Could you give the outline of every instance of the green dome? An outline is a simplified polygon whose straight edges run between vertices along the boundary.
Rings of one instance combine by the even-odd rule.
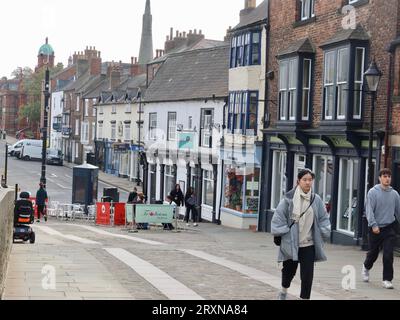
[[[48,44],[48,40],[46,37],[46,43],[40,47],[38,55],[45,55],[47,56],[54,55],[54,51],[52,47]]]

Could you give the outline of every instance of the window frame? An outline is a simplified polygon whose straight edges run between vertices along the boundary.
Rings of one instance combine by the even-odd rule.
[[[157,117],[157,113],[149,113],[149,140],[156,140],[156,131],[158,123]],[[155,119],[151,119],[154,117],[155,117]],[[155,126],[153,126],[154,124],[155,122]]]
[[[202,195],[202,205],[213,207],[214,202],[215,198],[214,181],[214,172],[210,170],[203,169],[203,177],[202,188],[203,186]],[[206,183],[208,183],[206,182],[211,183],[211,187],[213,191],[213,196],[212,203],[211,204],[207,203],[207,192],[206,194],[207,188]]]
[[[177,139],[177,112],[168,112],[167,119],[167,141],[176,141]],[[174,120],[175,122],[175,126],[171,125],[172,122],[172,125]],[[175,119],[172,118],[174,115]]]
[[[206,117],[210,117],[210,121],[209,126],[213,125],[214,119],[214,109],[208,108],[203,108],[205,109],[201,109],[201,121],[200,126],[201,134],[200,132],[201,137],[200,146],[203,147],[208,148],[212,148],[211,142],[212,134],[212,128],[208,127],[208,129],[205,124]],[[205,114],[209,112],[212,114]],[[207,139],[208,143],[205,143]]]
[[[300,0],[300,21],[306,21],[314,17],[315,17],[315,0]],[[306,7],[307,5],[307,9]]]
[[[232,36],[231,42],[230,57],[230,69],[246,66],[250,66],[261,65],[261,61],[262,57],[261,54],[262,36],[263,32],[262,29],[253,29],[238,33]]]
[[[228,124],[227,127],[229,133],[236,134],[240,134],[247,135],[249,130],[254,130],[254,135],[257,135],[258,129],[258,123],[259,101],[258,99],[259,95],[259,91],[253,90],[247,91],[233,91],[229,92]],[[250,114],[254,114],[250,112],[251,104],[251,98],[254,93],[257,97],[256,114],[256,126],[254,129],[250,129]],[[238,123],[240,123],[240,127],[237,128]]]

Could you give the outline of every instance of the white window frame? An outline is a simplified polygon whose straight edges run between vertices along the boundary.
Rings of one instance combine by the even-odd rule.
[[[79,136],[80,134],[80,121],[79,119],[75,119],[75,136]]]
[[[171,166],[166,165],[165,167],[164,176],[164,199],[166,199],[169,194],[171,190],[168,190],[167,181],[167,177],[170,178],[174,179],[173,171],[173,167]]]
[[[92,116],[95,117],[96,115],[96,110],[97,108],[95,107],[96,103],[96,99],[92,99]]]
[[[311,99],[311,91],[312,71],[312,60],[310,59],[304,59],[303,62],[303,72],[302,87],[303,85],[302,92],[302,116],[301,114],[302,120],[309,120],[310,115]],[[308,98],[307,100],[308,102],[307,106],[304,105],[304,98],[306,94]],[[308,83],[305,83],[305,77],[304,79],[305,74],[308,74]],[[309,66],[308,70],[304,69],[306,68],[306,60],[309,64]]]
[[[342,184],[342,180],[345,175],[342,171],[343,171],[343,161],[348,161],[350,166],[349,192],[353,192],[354,174],[354,167],[355,163],[359,161],[358,159],[345,158],[341,158],[340,160],[339,171],[338,196],[337,223],[337,230],[346,234],[353,235],[354,235],[354,231],[351,231],[352,222],[352,214],[349,214],[348,226],[347,230],[343,229],[340,228],[341,217],[343,214],[343,212],[341,212],[342,198],[342,189],[341,191]],[[353,202],[352,194],[349,198],[349,202],[348,205],[351,211],[352,205],[352,200]]]
[[[350,52],[349,48],[345,47],[347,48],[342,48],[338,49],[336,60],[336,70],[337,78],[336,76],[337,96],[336,98],[337,102],[337,119],[342,120],[346,119],[346,115],[348,99],[348,94],[349,72]],[[343,53],[347,54],[347,59],[341,59],[341,54]],[[339,78],[343,76],[341,72],[343,68],[346,73],[346,77]],[[342,90],[344,93],[346,98],[342,101]],[[344,62],[344,66],[340,64]],[[343,114],[339,113],[343,110]],[[342,56],[346,58],[346,55]]]
[[[297,92],[298,69],[298,60],[296,59],[290,59],[289,62],[288,86],[289,98],[288,106],[289,110],[289,120],[293,121],[296,120]]]
[[[175,112],[168,112],[167,126],[168,128],[168,141],[176,141],[177,135],[177,113]]]
[[[365,48],[363,47],[356,47],[355,64],[356,66],[357,62],[357,56],[358,58],[357,52],[358,50],[362,50],[363,54],[362,53],[361,73],[361,81],[357,79],[357,75],[355,74],[354,88],[357,90],[356,86],[357,84],[361,87],[359,88],[360,92],[356,91],[354,93],[355,95],[359,95],[360,102],[359,109],[359,114],[355,114],[356,106],[354,101],[353,114],[353,119],[361,119],[362,115],[363,97],[363,93],[362,91],[364,83],[364,79],[365,61]]]
[[[213,171],[205,170],[203,170],[203,185],[202,196],[203,194],[202,204],[208,206],[212,207],[214,205],[212,204],[207,204],[205,200],[206,200],[206,182],[211,182],[212,188],[214,189],[214,175]],[[215,198],[215,189],[214,191],[213,189],[214,194],[214,198]],[[214,201],[214,199],[212,200]]]
[[[84,102],[84,111],[85,117],[88,117],[89,115],[89,108],[90,106],[89,99],[85,99]]]
[[[287,81],[289,66],[289,61],[287,60],[282,60],[284,61],[280,61],[280,75],[279,96],[279,106],[280,120],[287,120],[286,115],[287,115],[288,105],[288,81]]]
[[[117,134],[117,123],[115,122],[113,123],[111,123],[111,140],[116,140]]]
[[[328,120],[332,120],[336,105],[335,104],[336,100],[335,85],[335,63],[336,57],[335,50],[331,50],[333,51],[329,51],[325,52],[324,57],[324,90],[325,94],[324,109],[324,119]],[[327,109],[329,99],[328,98],[327,89],[329,88],[333,88],[334,92],[334,99],[332,107],[331,114],[328,114],[328,107]],[[328,67],[328,61],[327,57],[332,55],[333,68],[332,73],[333,71],[332,78],[332,82],[327,82],[328,75],[331,75],[326,71],[330,70],[326,67]]]
[[[360,0],[349,0],[349,4],[353,4],[358,2]]]
[[[116,114],[117,112],[117,108],[116,104],[113,104],[112,107],[112,114]]]
[[[100,123],[102,122],[98,123],[98,131],[97,135],[98,135],[97,139],[103,139],[103,129],[104,123]]]
[[[283,151],[274,151],[273,154],[273,165],[272,190],[271,205],[271,209],[276,209],[275,204],[275,203],[278,205],[281,199],[281,198],[286,191],[286,185],[285,176],[287,160],[287,152]],[[276,171],[274,169],[279,163],[280,179],[278,182],[277,175],[273,173]],[[278,187],[280,195],[279,199],[275,199],[275,194],[277,190]]]
[[[307,20],[315,16],[315,0],[300,0],[301,4],[301,19],[302,21]]]
[[[150,113],[149,116],[149,136],[150,140],[156,140],[157,136],[156,132],[157,128],[157,113]]]
[[[76,100],[76,111],[79,112],[80,110],[80,100],[79,95],[77,95]]]
[[[88,144],[89,140],[89,123],[87,121],[83,121],[81,124],[81,143],[84,144]]]
[[[210,146],[210,141],[212,133],[212,129],[210,129],[210,127],[213,122],[213,112],[215,112],[211,109],[203,109],[202,112],[201,116],[205,118],[200,120],[203,122],[201,130],[202,132],[201,142],[201,146],[204,147],[209,148]],[[211,115],[206,115],[205,112],[207,111],[211,111]]]
[[[127,141],[131,141],[131,123],[124,123],[124,140]]]

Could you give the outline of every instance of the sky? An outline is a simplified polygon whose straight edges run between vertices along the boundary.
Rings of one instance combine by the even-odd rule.
[[[103,61],[117,61],[130,62],[132,56],[138,57],[140,46],[142,23],[146,0],[104,0],[100,1],[90,0],[15,0],[2,2],[0,14],[0,27],[2,31],[1,42],[0,77],[6,76],[10,79],[12,71],[19,67],[27,66],[33,69],[37,63],[37,57],[40,46],[45,43],[45,38],[49,36],[49,41],[55,52],[55,61],[67,65],[68,57],[76,51],[83,51],[88,46],[95,46],[101,53]],[[154,50],[164,48],[164,43],[171,27],[181,32],[197,29],[202,31],[208,39],[223,40],[229,26],[233,27],[239,23],[239,14],[244,5],[244,0],[151,0],[151,7],[153,18],[153,44]],[[257,0],[257,6],[262,1]]]

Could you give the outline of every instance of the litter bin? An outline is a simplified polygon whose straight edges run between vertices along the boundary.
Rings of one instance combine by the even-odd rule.
[[[108,196],[104,196],[101,198],[101,202],[104,203],[109,203],[113,201],[112,197]]]

